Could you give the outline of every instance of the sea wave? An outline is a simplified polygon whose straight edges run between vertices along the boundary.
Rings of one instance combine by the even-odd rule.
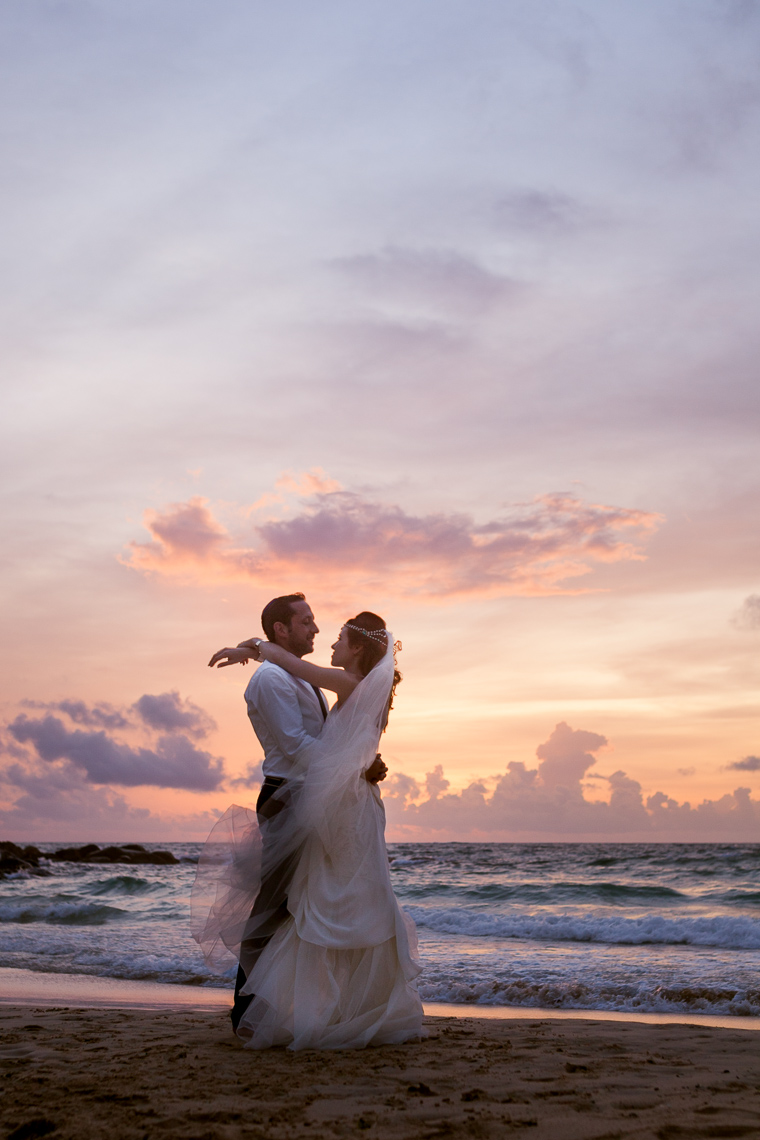
[[[85,889],[87,893],[95,896],[117,894],[133,895],[153,893],[167,890],[167,885],[161,881],[153,882],[139,877],[127,875],[114,876],[88,884]]]
[[[469,980],[429,974],[420,980],[419,989],[423,1001],[432,1002],[553,1009],[604,1010],[621,1012],[692,1013],[733,1016],[760,1016],[760,989],[695,985],[669,985],[652,982],[631,985],[606,981],[596,985],[572,980],[561,982],[555,980],[497,979],[490,977]]]
[[[539,1007],[760,1016],[757,967],[760,956],[760,846],[552,845],[403,844],[390,847],[391,871],[399,896],[419,924],[423,964],[420,987],[425,1000],[522,1007],[527,1014]],[[173,845],[181,866],[146,866],[46,863],[48,877],[14,876],[0,882],[0,966],[231,988],[232,981],[208,969],[189,933],[189,897],[199,845]]]
[[[43,923],[58,925],[102,925],[125,916],[127,912],[119,908],[106,905],[95,905],[77,902],[62,902],[22,902],[0,905],[0,923],[16,923],[20,924]]]
[[[408,899],[433,897],[459,899],[475,903],[519,902],[552,905],[575,903],[585,904],[598,902],[613,906],[636,905],[655,905],[660,902],[674,904],[693,901],[689,895],[670,887],[661,885],[565,881],[550,883],[523,882],[509,883],[490,881],[472,884],[446,882],[397,885],[399,895]]]
[[[439,909],[410,906],[408,910],[418,926],[440,933],[454,934],[477,938],[494,938],[601,943],[624,945],[688,945],[734,949],[760,949],[760,920],[743,916],[687,917],[669,918],[657,913],[630,919],[619,915],[569,914],[493,914],[463,909]]]
[[[205,965],[200,957],[193,959],[190,955],[151,953],[109,955],[107,962],[103,962],[103,955],[96,952],[79,952],[63,972],[84,973],[130,980],[154,981],[172,984],[206,986],[217,988],[231,987],[235,969],[231,969],[226,976]]]
[[[742,905],[750,904],[755,905],[760,905],[760,891],[747,891],[733,890],[725,893],[722,897],[722,901]]]

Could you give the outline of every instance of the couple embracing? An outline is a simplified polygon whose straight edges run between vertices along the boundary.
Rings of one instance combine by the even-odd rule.
[[[419,970],[413,921],[401,911],[392,889],[384,837],[385,815],[378,785],[387,771],[377,751],[399,679],[392,636],[379,616],[365,611],[345,623],[332,649],[332,668],[321,668],[303,660],[312,650],[318,627],[302,593],[273,599],[261,614],[266,641],[254,638],[216,653],[208,664],[222,666],[254,660],[262,662],[245,691],[248,713],[265,754],[262,785],[255,811],[233,805],[215,826],[200,861],[193,896],[193,934],[210,963],[239,962],[232,1019],[236,1033],[250,1047],[342,1049],[408,1041],[422,1037],[422,1009],[415,982]],[[333,691],[338,699],[329,714],[321,688]]]

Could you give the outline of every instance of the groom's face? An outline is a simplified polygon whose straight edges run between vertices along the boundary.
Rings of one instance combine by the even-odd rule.
[[[310,608],[306,601],[300,601],[291,604],[292,617],[289,627],[281,626],[278,630],[278,643],[300,658],[313,651],[314,637],[319,631]],[[279,636],[281,628],[283,635]]]

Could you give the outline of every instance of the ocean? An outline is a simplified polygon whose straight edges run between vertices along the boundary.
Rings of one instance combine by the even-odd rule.
[[[424,1001],[542,1009],[760,1016],[760,844],[592,844],[410,843],[388,845],[393,881],[398,898],[417,923],[423,967],[419,988]],[[44,877],[24,871],[0,881],[0,967],[213,987],[231,987],[231,979],[208,970],[189,932],[189,900],[200,844],[157,844],[147,849],[170,849],[182,862],[166,867],[48,863]],[[43,851],[54,851],[59,844],[36,844]]]

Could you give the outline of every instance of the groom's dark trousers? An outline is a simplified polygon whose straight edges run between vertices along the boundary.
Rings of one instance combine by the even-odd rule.
[[[241,990],[264,949],[278,929],[289,916],[287,905],[287,891],[301,851],[296,851],[275,868],[262,882],[251,913],[251,917],[270,911],[270,916],[260,927],[256,937],[244,940],[240,950],[240,959],[234,993],[234,1003],[230,1013],[233,1029],[237,1030],[241,1018],[253,999],[254,994],[240,995]],[[257,800],[256,811],[260,824],[264,824],[275,814],[288,809],[281,799],[267,809],[267,802],[286,780],[266,776]]]

